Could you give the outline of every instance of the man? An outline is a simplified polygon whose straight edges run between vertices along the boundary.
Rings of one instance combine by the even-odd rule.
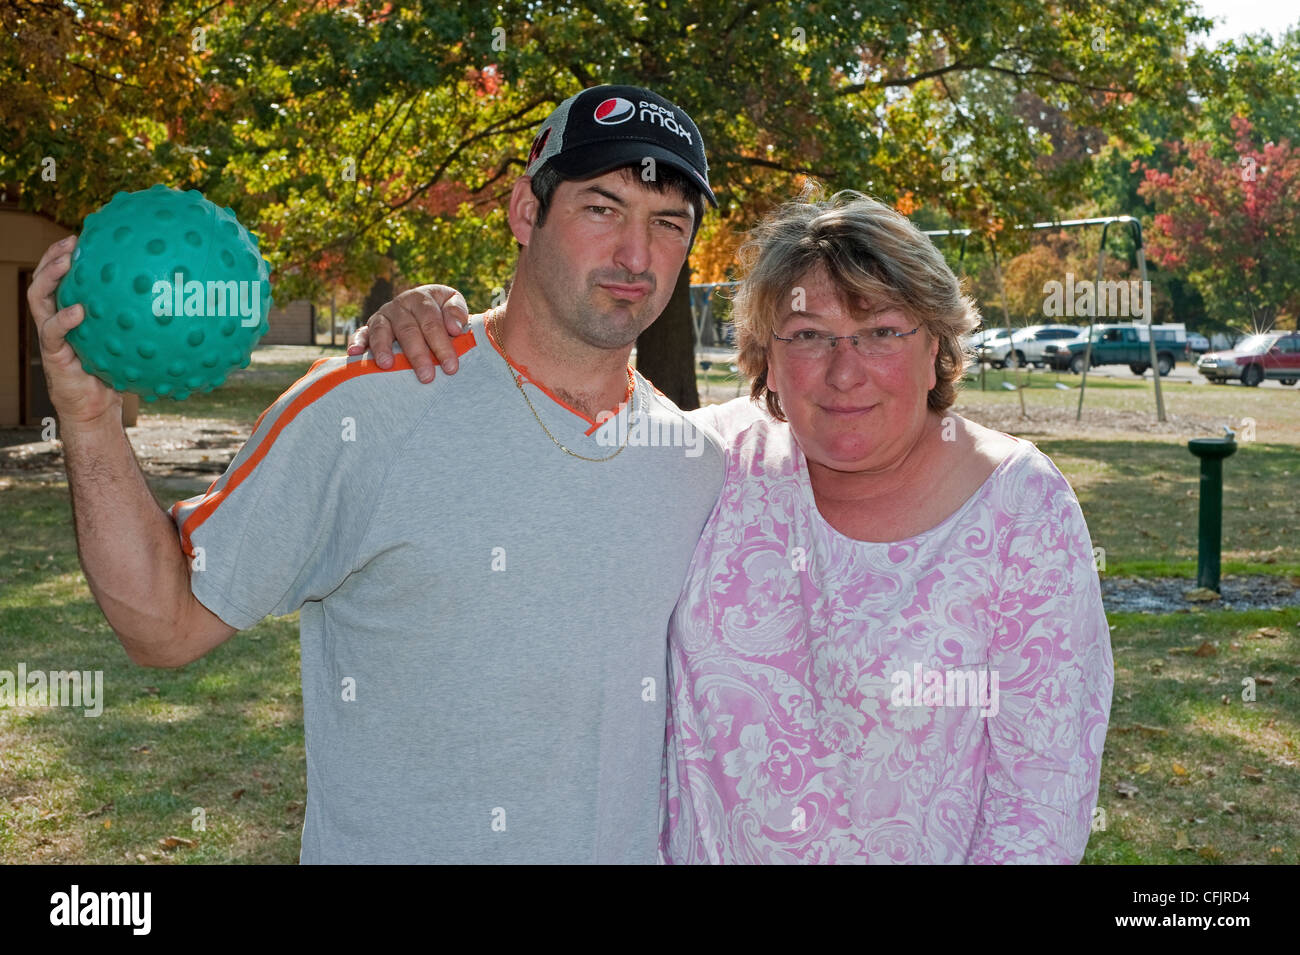
[[[693,550],[722,483],[722,454],[628,366],[632,345],[666,305],[711,193],[699,130],[683,111],[645,88],[601,86],[569,98],[544,123],[509,201],[509,223],[521,250],[508,301],[456,340],[461,373],[424,388],[401,355],[382,368],[368,356],[322,360],[261,416],[248,443],[207,493],[175,504],[169,517],[155,505],[120,425],[120,397],[83,371],[63,336],[82,319],[78,307],[55,313],[54,289],[67,268],[71,242],[53,245],[41,262],[29,294],[66,452],[81,559],[94,595],[133,661],[150,666],[183,666],[269,614],[300,613],[308,783],[302,862],[655,862],[665,722],[666,629]],[[677,446],[632,439],[633,434],[676,435]]]

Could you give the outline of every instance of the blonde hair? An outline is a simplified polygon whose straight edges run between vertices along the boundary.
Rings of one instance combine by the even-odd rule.
[[[797,200],[783,204],[758,223],[738,252],[744,272],[733,306],[740,369],[752,379],[751,398],[764,400],[771,415],[785,421],[778,397],[767,385],[768,355],[776,318],[787,312],[793,288],[815,267],[823,266],[833,282],[849,296],[901,309],[940,342],[935,360],[936,384],[927,394],[928,409],[941,413],[952,405],[969,360],[960,340],[980,323],[977,308],[934,244],[904,216],[878,201],[852,190],[842,190],[825,201],[817,184],[810,184]]]

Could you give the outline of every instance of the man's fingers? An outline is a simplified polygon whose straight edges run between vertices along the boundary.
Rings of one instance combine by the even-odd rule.
[[[419,296],[412,311],[418,320],[425,345],[431,350],[442,369],[449,374],[454,374],[458,369],[458,358],[450,339],[465,332],[468,321],[468,310],[463,295],[447,286],[429,286],[416,290]]]
[[[394,339],[390,324],[385,314],[385,310],[391,306],[391,302],[367,320],[367,344],[377,363],[382,369],[391,367],[393,359],[391,346]]]
[[[391,321],[395,335],[419,380],[425,383],[431,382],[435,376],[434,353],[426,339],[426,326],[435,326],[441,331],[426,302],[408,300],[420,313],[399,299],[389,304],[393,313]]]
[[[361,354],[365,352],[369,346],[369,326],[362,326],[355,331],[347,349],[349,355]]]
[[[43,255],[33,275],[27,292],[28,302],[35,320],[39,323],[49,318],[56,309],[54,295],[60,281],[68,271],[71,265],[71,253],[75,244],[75,237],[71,237],[51,246]]]
[[[75,304],[52,314],[38,323],[38,339],[41,347],[43,364],[63,365],[72,362],[81,367],[74,350],[66,341],[66,336],[69,330],[81,324],[85,314],[83,306]]]
[[[462,333],[467,329],[469,313],[466,301],[460,292],[448,289],[453,293],[442,302],[444,324],[449,334],[454,336]]]
[[[35,271],[39,273],[50,261],[63,256],[70,256],[75,249],[77,239],[76,236],[69,236],[51,245],[42,256]]]

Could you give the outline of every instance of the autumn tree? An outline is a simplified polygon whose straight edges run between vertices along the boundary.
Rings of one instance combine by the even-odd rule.
[[[1255,329],[1270,329],[1281,312],[1293,317],[1300,313],[1300,233],[1295,224],[1300,217],[1300,156],[1288,140],[1258,144],[1253,139],[1251,122],[1240,115],[1231,121],[1235,136],[1232,162],[1214,156],[1214,144],[1201,139],[1175,145],[1174,155],[1183,161],[1170,172],[1147,168],[1140,192],[1154,203],[1157,212],[1149,236],[1150,256],[1164,267],[1182,271],[1202,294],[1210,308],[1226,319],[1247,320]]]
[[[1208,27],[1183,1],[1152,5],[1142,0],[1022,0],[954,5],[946,0],[837,0],[769,3],[606,0],[583,4],[522,0],[485,4],[318,3],[301,0],[254,4],[145,1],[137,4],[16,2],[0,7],[7,33],[24,41],[0,60],[6,152],[0,156],[0,180],[18,184],[22,203],[71,225],[119,188],[141,188],[157,181],[203,190],[263,234],[280,296],[316,293],[331,283],[370,284],[380,274],[460,284],[477,306],[505,282],[515,252],[500,208],[538,122],[566,96],[596,83],[634,83],[659,89],[690,112],[703,132],[721,208],[707,220],[699,241],[709,244],[716,229],[739,233],[808,176],[832,189],[853,188],[975,228],[1005,231],[1008,223],[1048,217],[1076,196],[1099,138],[1133,134],[1136,103],[1173,108],[1185,100],[1189,67],[1182,55],[1188,34]],[[686,295],[680,294],[638,350],[640,367],[680,405],[696,404]],[[73,165],[54,190],[40,180],[39,159],[58,149]]]

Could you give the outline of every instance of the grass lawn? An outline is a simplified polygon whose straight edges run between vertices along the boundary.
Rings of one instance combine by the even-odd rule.
[[[306,791],[296,615],[264,621],[197,662],[175,671],[142,669],[129,663],[92,599],[77,562],[66,485],[26,480],[19,474],[0,481],[0,669],[103,670],[104,716],[89,719],[73,708],[0,708],[0,862],[292,862],[297,859]],[[1300,768],[1300,608],[1281,611],[1191,612],[1159,616],[1111,613],[1117,684],[1103,766],[1097,825],[1084,860],[1091,863],[1300,863]],[[1195,573],[1197,466],[1180,431],[1125,432],[1113,426],[1149,416],[1151,381],[1096,379],[1090,384],[1083,428],[1073,426],[1073,393],[1055,390],[1056,375],[1034,372],[1025,395],[1029,419],[1019,419],[1019,394],[968,387],[960,400],[963,413],[1030,438],[1052,458],[1078,492],[1096,544],[1106,549],[1107,575],[1186,576]],[[1165,395],[1170,417],[1199,426],[1251,418],[1257,433],[1226,463],[1224,573],[1300,573],[1300,505],[1293,486],[1300,473],[1300,395],[1288,390],[1168,386]],[[263,409],[330,349],[267,349],[214,394],[143,408],[150,415],[223,418],[247,431]],[[726,367],[711,369],[708,397],[727,401],[738,385]],[[1244,679],[1254,680],[1255,702],[1242,701]],[[159,491],[164,504],[181,495]],[[206,828],[192,828],[199,809]]]
[[[103,670],[104,711],[97,719],[71,707],[0,708],[0,863],[41,862],[119,863],[128,861],[291,862],[297,859],[305,794],[305,767],[296,616],[267,619],[195,663],[175,671],[140,668],[129,662],[90,594],[76,557],[66,486],[15,484],[0,492],[0,534],[7,543],[0,551],[0,668],[15,671],[21,660],[29,670]],[[196,808],[203,811],[206,832],[192,829]],[[169,836],[194,843],[163,847]]]
[[[1139,864],[1220,863],[1300,863],[1300,719],[1300,608],[1281,611],[1215,612],[1166,615],[1109,614],[1116,671],[1115,690],[1103,762],[1099,801],[1085,862]],[[1254,681],[1254,702],[1243,702],[1246,678]]]

